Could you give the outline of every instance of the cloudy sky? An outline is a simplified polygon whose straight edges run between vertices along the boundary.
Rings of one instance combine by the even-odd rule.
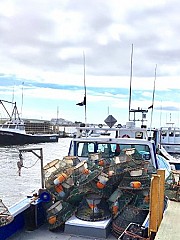
[[[179,82],[180,70],[180,19],[179,15],[180,1],[176,0],[153,0],[149,1],[139,0],[90,0],[0,0],[0,99],[17,102],[22,118],[33,118],[49,120],[58,116],[68,120],[84,122],[85,118],[84,107],[77,106],[76,103],[83,101],[84,93],[84,65],[83,52],[85,56],[85,79],[87,90],[87,123],[102,123],[109,113],[116,118],[118,123],[124,124],[128,119],[129,97],[132,45],[133,45],[132,89],[131,108],[139,108],[146,109],[152,104],[154,83],[156,91],[154,97],[153,126],[159,127],[170,121],[179,126],[180,96],[180,86]],[[148,124],[151,117],[151,109],[147,114]],[[0,108],[1,117],[5,116],[4,111]]]

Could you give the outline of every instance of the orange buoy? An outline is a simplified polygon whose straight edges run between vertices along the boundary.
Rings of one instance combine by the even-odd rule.
[[[59,196],[63,198],[65,195],[65,193],[62,185],[60,183],[59,185],[55,185],[55,191],[57,192]]]
[[[98,180],[97,184],[96,184],[99,189],[103,189],[105,186],[105,184],[104,184],[99,181]]]
[[[57,219],[56,216],[50,216],[48,220],[49,224],[51,224],[51,225],[55,223]]]
[[[119,209],[119,205],[118,201],[115,201],[112,207],[112,212],[115,216],[117,214]]]
[[[112,210],[112,211],[115,216],[118,212],[119,208],[117,205],[113,205]]]
[[[60,183],[61,183],[67,179],[67,175],[64,173],[60,174],[54,181],[55,186],[56,185]]]
[[[62,173],[58,178],[58,179],[60,182],[60,183],[66,180],[67,179],[67,175],[64,173]]]
[[[104,160],[101,159],[101,161],[100,159],[98,165],[100,166],[104,166],[105,164]]]
[[[85,168],[83,171],[83,174],[88,175],[90,173],[89,169]]]
[[[134,181],[130,183],[130,186],[134,188],[140,188],[141,186],[141,182],[137,181]]]
[[[95,204],[89,204],[89,207],[93,210],[95,208]]]
[[[58,192],[58,193],[64,190],[63,189],[63,188],[61,184],[57,185],[55,187],[56,192]]]

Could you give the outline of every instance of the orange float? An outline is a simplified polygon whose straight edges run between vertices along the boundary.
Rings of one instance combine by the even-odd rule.
[[[136,189],[141,187],[141,182],[137,181],[134,181],[130,183],[130,186],[134,188],[136,188]]]
[[[58,193],[63,191],[63,189],[62,185],[58,184],[60,185],[56,185],[55,188],[56,192],[58,192]]]
[[[49,224],[51,224],[51,225],[55,223],[57,219],[56,216],[51,216],[51,218],[50,216],[48,220]]]
[[[112,210],[112,211],[115,216],[118,212],[119,208],[117,205],[113,205]]]
[[[95,208],[95,204],[89,204],[89,207],[93,210]]]
[[[83,170],[83,174],[88,175],[90,173],[89,168],[88,170],[87,168]]]
[[[105,162],[104,164],[104,160],[101,159],[101,161],[100,159],[98,165],[100,166],[104,166]]]
[[[67,179],[67,175],[64,173],[62,173],[58,178],[58,179],[60,183],[66,180]]]
[[[99,181],[98,180],[97,184],[96,184],[99,189],[103,189],[105,186],[105,184],[104,184]]]
[[[60,174],[54,181],[55,186],[56,185],[63,182],[67,179],[67,175],[64,173]]]

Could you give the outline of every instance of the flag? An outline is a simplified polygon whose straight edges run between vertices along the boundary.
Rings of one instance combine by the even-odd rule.
[[[84,100],[81,102],[76,104],[76,105],[81,106],[87,105],[86,104],[86,96],[84,96]]]
[[[149,109],[153,108],[153,103],[152,105],[147,108]]]

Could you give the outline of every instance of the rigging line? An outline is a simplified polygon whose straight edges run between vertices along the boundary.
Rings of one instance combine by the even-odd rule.
[[[133,44],[132,44],[131,59],[131,66],[130,77],[130,81],[129,96],[129,122],[130,120],[130,116],[131,102],[131,96],[132,92],[131,94],[132,90],[131,87],[132,81],[132,77],[133,71],[132,67],[133,63]]]
[[[153,91],[152,104],[151,118],[150,127],[150,132],[152,128],[152,121],[153,115],[154,105],[155,91],[156,78],[157,72],[157,65],[156,63],[155,71],[154,84]]]
[[[39,160],[38,158],[31,166],[22,166],[27,169],[34,167]]]

